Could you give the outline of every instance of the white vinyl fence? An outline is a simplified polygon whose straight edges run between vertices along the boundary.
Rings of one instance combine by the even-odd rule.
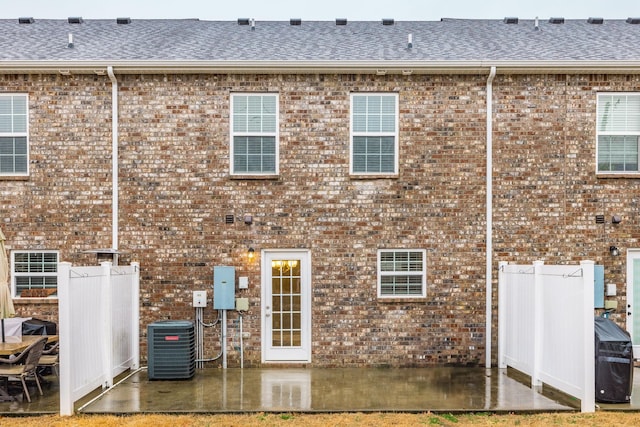
[[[594,281],[594,262],[585,260],[578,265],[545,265],[540,260],[531,265],[513,265],[503,262],[499,265],[499,302],[498,306],[499,326],[498,348],[499,354],[499,368],[512,367],[530,376],[533,388],[547,384],[581,400],[581,412],[595,412]]]
[[[58,266],[59,328],[60,348],[60,415],[72,415],[76,401],[97,388],[107,388],[113,386],[113,378],[128,369],[137,369],[139,365],[139,264],[133,263],[129,266],[113,266],[111,262],[103,262],[100,266],[78,267],[62,261]]]

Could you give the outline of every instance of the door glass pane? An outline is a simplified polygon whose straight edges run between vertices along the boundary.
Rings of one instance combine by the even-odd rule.
[[[283,323],[282,325],[283,329],[290,329],[292,326],[291,317],[290,313],[286,313],[288,314],[283,315]]]
[[[285,294],[290,294],[291,292],[291,279],[287,277],[282,279],[282,293]]]
[[[290,312],[291,310],[291,299],[290,295],[285,295],[284,297],[283,295],[283,300],[282,311],[285,312]]]
[[[300,276],[300,264],[299,260],[292,260],[288,262],[289,266],[291,269],[291,276],[293,277]]]
[[[300,260],[296,259],[292,260],[272,260],[272,314],[273,318],[272,323],[272,346],[285,347],[299,347],[302,341],[301,334],[301,293]]]
[[[300,330],[301,326],[301,314],[299,313],[295,313],[294,312],[292,321],[293,323],[292,328]]]
[[[292,332],[292,336],[291,345],[294,346],[300,346],[301,344],[301,331],[297,330]]]
[[[278,347],[282,346],[282,339],[279,332],[274,331],[273,333],[272,344],[274,347]]]

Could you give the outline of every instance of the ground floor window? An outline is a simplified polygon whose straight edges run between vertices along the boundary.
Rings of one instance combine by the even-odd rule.
[[[12,251],[11,256],[12,288],[14,297],[46,297],[57,296],[57,270],[59,255],[58,251]]]
[[[418,249],[405,250],[401,249],[383,249],[378,251],[378,297],[426,297],[426,251]]]

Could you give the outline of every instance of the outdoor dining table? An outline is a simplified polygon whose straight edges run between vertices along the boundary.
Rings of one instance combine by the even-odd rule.
[[[41,335],[23,335],[21,341],[11,342],[0,342],[0,356],[8,356],[19,353],[26,349],[31,344],[44,336]],[[0,401],[12,401],[13,397],[2,387],[0,387]],[[47,343],[53,343],[58,341],[58,335],[48,335],[47,338]]]
[[[23,335],[21,341],[13,342],[0,342],[0,356],[9,356],[13,354],[18,354],[24,350],[30,345],[43,336],[41,335]],[[58,335],[50,335],[45,337],[48,337],[47,343],[54,343],[58,341]]]

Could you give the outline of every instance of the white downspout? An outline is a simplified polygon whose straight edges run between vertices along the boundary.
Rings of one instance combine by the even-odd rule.
[[[492,66],[487,80],[486,89],[486,145],[486,235],[486,320],[485,343],[486,353],[485,366],[487,369],[491,368],[492,328],[492,273],[493,269],[492,226],[492,215],[493,211],[492,200],[492,170],[493,166],[492,157],[492,123],[493,115],[492,110],[493,80],[496,74],[496,67]]]
[[[113,66],[107,66],[107,72],[112,84],[112,249],[117,252],[119,243],[118,239],[119,231],[119,203],[118,150],[118,83],[113,71]],[[114,256],[114,264],[118,266],[117,259],[117,253]]]

